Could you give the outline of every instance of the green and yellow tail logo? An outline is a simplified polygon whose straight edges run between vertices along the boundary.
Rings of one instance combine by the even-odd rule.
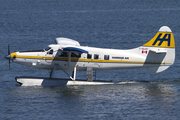
[[[157,32],[157,33],[150,41],[143,45],[143,46],[158,47],[162,47],[175,48],[175,43],[173,34],[170,29],[171,28],[169,28],[165,26],[164,26],[160,28],[159,32]]]

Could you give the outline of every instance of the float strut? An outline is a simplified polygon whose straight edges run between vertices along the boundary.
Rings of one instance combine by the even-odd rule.
[[[87,81],[89,82],[93,82],[93,68],[91,67],[87,67]]]
[[[69,77],[70,77],[70,79],[74,81],[75,79],[68,74],[60,65],[58,65],[61,70]],[[76,69],[75,68],[75,70],[76,70]],[[75,72],[76,74],[76,71]]]

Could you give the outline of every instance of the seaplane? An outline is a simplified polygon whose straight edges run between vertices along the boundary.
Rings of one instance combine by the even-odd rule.
[[[173,34],[170,28],[166,26],[162,26],[154,37],[149,41],[143,45],[139,47],[131,49],[126,50],[116,49],[110,49],[91,47],[85,46],[81,46],[79,42],[71,39],[67,38],[60,37],[55,40],[56,44],[50,44],[46,48],[41,50],[21,51],[11,53],[8,46],[8,54],[5,58],[12,62],[31,67],[39,69],[51,70],[50,74],[48,78],[32,77],[16,77],[16,81],[21,85],[27,86],[30,85],[53,85],[51,84],[60,85],[94,85],[109,84],[113,84],[112,82],[100,81],[93,81],[93,71],[104,70],[130,69],[139,68],[147,68],[150,72],[157,73],[161,72],[165,70],[171,66],[174,62],[175,58],[175,42]],[[80,80],[76,79],[76,71],[87,71],[87,80]],[[69,77],[66,79],[58,78],[54,78],[55,70],[61,70]],[[72,71],[72,75],[69,75],[67,71]]]

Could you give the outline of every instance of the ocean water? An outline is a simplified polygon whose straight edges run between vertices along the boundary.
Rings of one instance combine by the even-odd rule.
[[[180,76],[179,72],[180,62],[180,41],[179,43],[180,35],[180,1],[178,0],[101,0],[5,0],[0,0],[0,62],[0,119],[4,120],[23,119],[49,119],[108,119],[116,120],[125,119],[174,119],[179,119],[180,115]],[[97,71],[97,79],[124,83],[125,84],[113,85],[91,86],[69,86],[47,87],[36,86],[24,87],[17,85],[15,78],[17,76],[49,76],[49,71],[36,69],[12,63],[10,65],[10,72],[9,69],[8,61],[3,57],[8,54],[8,45],[9,43],[11,52],[23,50],[43,49],[50,44],[55,44],[54,39],[58,37],[67,37],[78,41],[83,46],[89,46],[105,48],[124,49],[134,48],[142,45],[148,41],[154,36],[161,26],[169,26],[173,32],[176,45],[176,57],[175,62],[172,66],[162,73],[154,74],[145,69],[122,70],[102,71]],[[86,79],[86,72],[77,72],[77,78],[82,79]],[[57,71],[56,77],[67,77],[62,71]],[[131,81],[131,83],[126,83],[126,81]]]

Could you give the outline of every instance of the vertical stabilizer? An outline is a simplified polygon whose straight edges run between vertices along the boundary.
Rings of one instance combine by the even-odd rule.
[[[170,28],[166,26],[162,26],[164,27],[161,27],[157,33],[150,41],[143,45],[143,46],[156,47],[162,47],[171,48],[175,48],[175,43],[173,34]]]
[[[143,45],[144,47],[148,47],[149,51],[149,52],[146,59],[147,63],[149,62],[156,61],[157,64],[156,65],[152,67],[148,67],[148,69],[150,72],[154,72],[157,73],[166,70],[169,66],[173,64],[175,59],[175,42],[173,34],[170,28],[166,26],[162,26],[157,33],[150,41]]]

